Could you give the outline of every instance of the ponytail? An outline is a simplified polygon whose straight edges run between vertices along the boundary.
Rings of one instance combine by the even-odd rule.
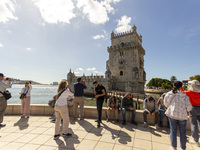
[[[172,91],[174,94],[177,93],[177,87],[174,86]]]
[[[175,94],[176,94],[178,90],[182,87],[182,82],[178,81],[176,81],[173,86],[173,88],[172,92]]]

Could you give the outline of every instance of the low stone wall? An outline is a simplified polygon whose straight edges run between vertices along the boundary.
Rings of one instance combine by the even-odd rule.
[[[54,111],[54,109],[45,104],[32,104],[30,108],[30,115],[48,116],[49,116],[53,115]],[[7,107],[5,114],[8,115],[21,115],[21,105],[17,104],[9,104]],[[97,111],[96,107],[89,106],[85,106],[84,109],[84,114],[85,118],[97,119],[98,114]],[[136,110],[136,116],[135,121],[139,123],[143,123],[143,110]],[[105,107],[103,107],[102,114],[102,119],[106,119],[106,112],[107,108]],[[148,117],[147,116],[147,120],[148,124],[154,124],[154,120],[152,118]],[[130,121],[131,119],[131,113],[127,111],[126,116],[127,121]],[[72,116],[73,114],[73,107],[69,107],[69,115]],[[165,126],[167,126],[167,119],[168,118],[164,117],[163,124]],[[187,129],[190,129],[190,123],[188,119],[187,124]],[[110,119],[114,119],[114,113],[111,113]],[[119,119],[120,120],[122,120],[122,115],[120,110]],[[78,113],[80,112],[78,108]]]

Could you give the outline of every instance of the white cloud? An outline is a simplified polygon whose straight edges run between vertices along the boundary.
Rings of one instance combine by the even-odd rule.
[[[32,51],[32,49],[30,48],[26,48],[27,51]]]
[[[0,43],[0,48],[3,47],[4,47],[3,44]]]
[[[15,1],[11,0],[0,0],[0,22],[6,23],[7,22],[11,19],[17,20],[19,19],[12,14],[15,12],[15,8],[16,6]]]
[[[121,20],[116,20],[118,21],[117,28],[114,30],[119,33],[119,32],[123,32],[131,30],[131,25],[129,25],[131,22],[131,17],[128,17],[125,15],[121,17]]]
[[[70,23],[70,20],[75,17],[74,10],[75,7],[72,1],[73,0],[32,0],[36,3],[35,4],[39,9],[42,17],[45,21],[45,22],[49,23],[53,23],[57,24],[58,22],[69,23]]]
[[[83,68],[79,68],[75,70],[83,71]]]
[[[95,24],[103,24],[108,21],[109,21],[108,13],[114,13],[114,9],[111,5],[111,3],[116,3],[120,1],[121,0],[108,0],[100,1],[100,2],[96,0],[80,0],[78,1],[77,2],[77,7],[80,9],[82,9],[83,13],[87,16],[90,21],[91,22]]]
[[[104,38],[106,37],[103,35],[95,35],[97,36],[92,36],[92,37],[94,40]]]
[[[94,67],[92,68],[87,68],[87,71],[93,71],[97,69]]]

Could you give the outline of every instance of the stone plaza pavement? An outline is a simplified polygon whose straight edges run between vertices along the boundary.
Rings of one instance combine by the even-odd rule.
[[[32,116],[28,119],[21,119],[20,116],[4,116],[4,123],[6,123],[6,127],[0,129],[0,150],[63,150],[67,149],[88,150],[153,150],[168,150],[170,146],[169,130],[168,128],[164,128],[156,130],[154,126],[150,126],[149,128],[143,128],[141,123],[137,127],[127,122],[127,125],[123,126],[119,123],[109,122],[103,121],[102,128],[97,128],[94,119],[86,119],[83,121],[78,121],[70,123],[70,132],[74,135],[70,138],[66,138],[60,137],[57,141],[53,140],[54,130],[55,123],[50,123],[49,117],[45,116]],[[187,150],[200,150],[200,148],[194,145],[187,143]],[[178,149],[180,149],[180,143],[178,137]],[[187,131],[188,140],[190,135],[190,131]]]

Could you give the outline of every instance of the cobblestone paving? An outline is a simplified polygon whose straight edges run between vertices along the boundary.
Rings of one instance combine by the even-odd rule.
[[[32,116],[28,119],[22,119],[18,116],[5,116],[4,123],[6,123],[6,127],[0,129],[0,149],[3,150],[64,150],[68,149],[85,150],[169,150],[170,145],[169,130],[170,129],[164,128],[156,130],[154,126],[150,126],[149,128],[143,128],[141,123],[137,127],[127,122],[127,125],[123,126],[119,123],[103,121],[101,128],[97,128],[95,123],[93,119],[86,119],[82,121],[71,122],[69,128],[70,126],[70,132],[74,135],[70,138],[66,138],[60,137],[57,141],[53,140],[54,130],[55,123],[50,123],[49,117],[39,116]],[[200,148],[194,145],[187,143],[187,150],[200,150]],[[190,136],[190,131],[187,131],[188,141]],[[180,143],[178,137],[178,150],[180,149]]]

